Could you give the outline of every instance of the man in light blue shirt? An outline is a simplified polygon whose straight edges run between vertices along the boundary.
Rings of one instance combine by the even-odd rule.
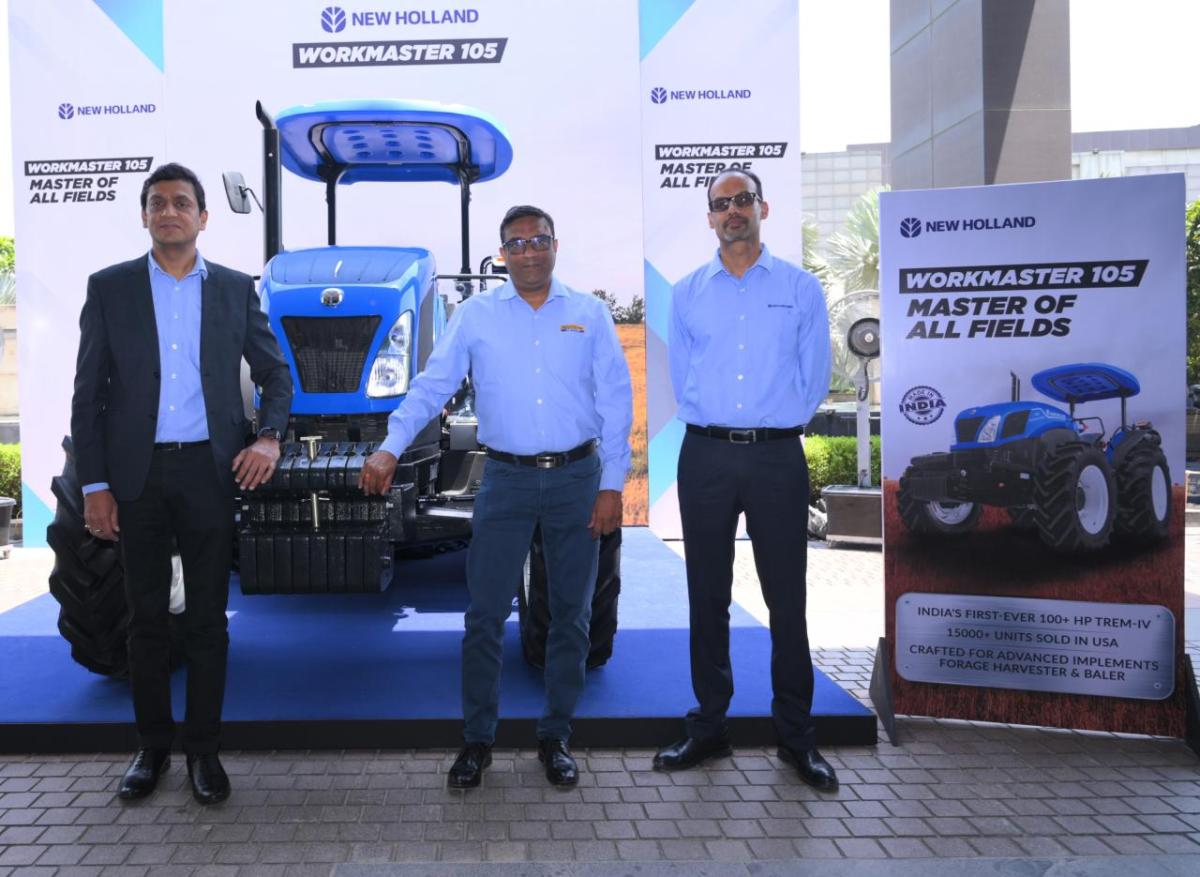
[[[709,187],[709,224],[716,233],[720,248],[712,260],[677,283],[673,290],[669,344],[670,371],[680,417],[688,426],[679,459],[677,486],[685,548],[690,610],[691,674],[698,705],[686,717],[686,737],[658,752],[653,763],[658,770],[683,769],[731,752],[725,716],[734,692],[729,652],[729,622],[735,535],[739,513],[745,513],[761,587],[771,616],[773,712],[781,759],[795,766],[804,781],[824,791],[838,788],[834,770],[817,750],[811,711],[814,677],[807,636],[805,602],[808,472],[801,438],[804,426],[828,391],[831,368],[828,317],[821,284],[811,274],[772,255],[760,240],[760,223],[770,215],[758,176],[738,169],[720,174]]]
[[[551,616],[545,659],[546,703],[537,727],[539,754],[551,783],[570,786],[578,781],[578,769],[569,751],[570,720],[584,683],[591,605],[597,570],[599,537],[621,526],[621,492],[631,457],[632,394],[628,368],[608,310],[598,298],[569,289],[552,276],[558,246],[551,217],[537,207],[519,206],[508,210],[499,231],[511,281],[495,290],[481,293],[461,303],[408,395],[389,419],[387,438],[364,465],[359,485],[370,495],[389,489],[400,455],[470,373],[474,389],[480,441],[489,454],[475,506],[467,572],[470,601],[465,620],[462,673],[465,744],[448,775],[449,786],[460,788],[478,786],[483,769],[490,764],[497,722],[503,631],[535,528],[540,526],[547,564]]]

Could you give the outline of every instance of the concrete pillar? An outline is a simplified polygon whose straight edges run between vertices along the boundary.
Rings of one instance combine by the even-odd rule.
[[[940,187],[1065,179],[1071,176],[1068,0],[891,0],[891,129],[892,187],[898,189]]]

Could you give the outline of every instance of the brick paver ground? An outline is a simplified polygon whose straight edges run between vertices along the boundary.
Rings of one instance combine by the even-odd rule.
[[[498,751],[481,789],[458,793],[444,786],[453,751],[229,752],[222,754],[235,788],[227,804],[204,809],[191,801],[179,757],[157,793],[144,802],[123,805],[112,794],[128,755],[0,756],[0,874],[308,875],[383,873],[367,866],[395,863],[543,863],[497,873],[602,874],[608,869],[554,870],[554,863],[635,864],[641,873],[701,873],[695,865],[671,870],[671,863],[707,862],[701,872],[747,874],[746,863],[761,862],[769,875],[794,862],[792,873],[845,874],[853,861],[863,866],[853,873],[935,875],[962,873],[968,859],[994,873],[1041,874],[1061,865],[1067,873],[1200,874],[1200,795],[1200,761],[1178,740],[917,718],[901,719],[902,746],[823,747],[843,783],[837,794],[819,794],[801,783],[767,748],[738,748],[734,756],[698,770],[665,775],[650,771],[651,750],[592,750],[578,753],[583,773],[579,787],[566,791],[548,788],[533,750]],[[877,552],[815,550],[811,577],[818,610],[828,597],[831,612],[858,612],[863,620],[881,615],[881,560]],[[874,652],[869,648],[821,647],[814,654],[819,667],[865,701]],[[1189,588],[1200,592],[1200,530],[1189,530]],[[739,594],[753,584],[747,552],[739,553]],[[842,591],[852,605],[835,607],[838,581],[853,570]],[[879,631],[864,620],[861,640],[870,643]],[[419,874],[469,873],[461,868],[424,869]],[[1200,642],[1189,642],[1189,652],[1200,659]]]

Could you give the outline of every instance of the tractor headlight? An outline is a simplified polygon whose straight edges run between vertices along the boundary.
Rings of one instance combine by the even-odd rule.
[[[392,326],[372,366],[367,387],[367,396],[373,398],[390,397],[404,394],[408,390],[411,355],[412,327],[413,316],[411,311],[405,311]]]
[[[1002,419],[1000,415],[992,415],[984,424],[978,433],[977,442],[982,443],[990,443],[995,441],[999,430],[1000,424]]]

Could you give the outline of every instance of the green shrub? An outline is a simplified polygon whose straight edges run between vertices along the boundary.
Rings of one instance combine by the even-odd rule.
[[[16,500],[16,505],[13,510],[12,517],[16,518],[21,516],[21,469],[20,444],[0,444],[0,496],[10,497]]]
[[[856,439],[852,437],[806,436],[805,449],[808,462],[810,482],[810,504],[820,497],[822,488],[836,484],[858,485]],[[872,484],[878,486],[880,482],[880,436],[871,436],[871,474]]]

